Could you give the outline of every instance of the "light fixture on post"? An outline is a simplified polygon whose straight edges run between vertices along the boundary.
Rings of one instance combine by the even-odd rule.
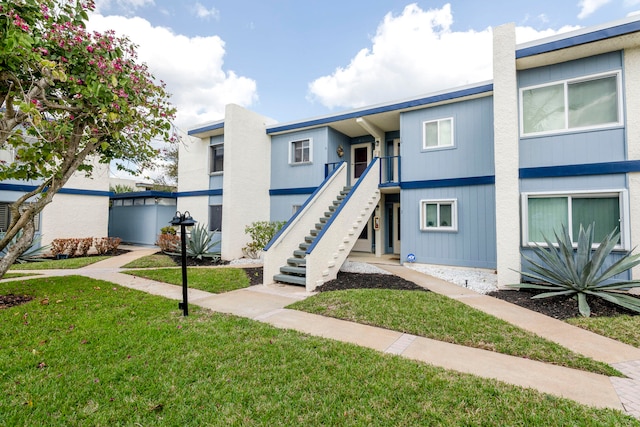
[[[183,301],[177,306],[183,310],[183,316],[188,316],[187,281],[186,250],[186,227],[195,225],[196,221],[191,217],[190,213],[186,210],[183,215],[181,212],[177,211],[174,217],[169,223],[175,226],[180,225],[181,229],[181,250],[182,272]]]

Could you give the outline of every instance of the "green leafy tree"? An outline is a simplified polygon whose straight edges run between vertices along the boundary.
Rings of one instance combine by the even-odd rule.
[[[0,264],[0,276],[31,243],[34,235],[33,219],[51,200],[77,170],[91,175],[93,161],[107,164],[115,160],[119,169],[135,173],[135,169],[149,167],[157,154],[150,142],[160,139],[168,143],[174,142],[170,122],[175,112],[163,83],[155,80],[146,65],[138,62],[135,45],[127,38],[116,37],[113,32],[88,32],[85,25],[94,6],[93,0],[0,0],[0,149],[11,149],[15,154],[15,161],[0,164],[0,181],[9,179],[40,182],[36,189],[25,194],[12,204],[10,226],[0,241],[0,250],[8,249]],[[9,245],[22,229],[20,237]]]

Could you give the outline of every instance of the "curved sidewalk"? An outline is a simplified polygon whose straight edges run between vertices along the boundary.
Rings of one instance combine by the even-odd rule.
[[[188,290],[189,303],[219,312],[232,314],[268,323],[276,327],[291,329],[314,335],[351,343],[446,368],[537,390],[592,406],[618,409],[640,418],[640,349],[629,346],[494,298],[485,296],[401,266],[377,265],[392,273],[434,291],[448,296],[521,327],[591,358],[611,364],[630,378],[614,378],[478,349],[451,344],[389,330],[287,309],[288,305],[311,295],[301,287],[285,285],[259,285],[222,294],[215,294],[193,289]],[[182,287],[175,286],[121,273],[121,266],[135,259],[156,252],[154,248],[132,248],[131,252],[76,270],[53,270],[42,273],[49,275],[66,275],[77,274],[107,281],[178,301],[182,301]]]

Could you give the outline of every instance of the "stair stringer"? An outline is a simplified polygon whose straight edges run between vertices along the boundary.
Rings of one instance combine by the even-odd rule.
[[[335,279],[340,268],[353,248],[359,236],[380,200],[379,181],[380,160],[376,158],[354,186],[338,212],[331,218],[330,222],[323,230],[322,235],[317,238],[307,252],[306,277],[306,292],[313,292],[315,288],[328,281]]]
[[[273,276],[279,273],[280,267],[287,264],[287,260],[309,233],[309,229],[314,229],[319,218],[323,216],[328,206],[332,204],[336,196],[347,184],[348,177],[346,163],[342,163],[323,183],[310,197],[299,211],[289,221],[282,230],[269,244],[265,249],[263,271],[263,285],[274,283]]]

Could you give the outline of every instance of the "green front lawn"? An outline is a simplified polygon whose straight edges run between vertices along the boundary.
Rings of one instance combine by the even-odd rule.
[[[214,293],[221,293],[248,287],[250,285],[250,281],[243,269],[226,267],[220,268],[206,268],[190,267],[187,269],[188,287]],[[181,268],[163,268],[152,270],[133,270],[125,271],[124,273],[176,285],[182,285],[182,272]]]
[[[9,270],[34,270],[57,269],[78,269],[112,257],[110,256],[91,256],[89,257],[83,257],[63,259],[23,263],[17,263],[11,266]]]
[[[87,278],[71,276],[0,283],[0,294],[30,294],[36,299],[24,305],[0,310],[0,396],[0,425],[162,425],[314,426],[515,425],[540,426],[563,425],[598,426],[638,426],[638,421],[617,411],[596,409],[533,391],[442,369],[352,345],[279,329],[246,319],[209,312],[193,307],[189,317],[182,317],[171,300]]]
[[[583,317],[571,319],[567,319],[568,323],[591,331],[596,333],[633,346],[640,348],[640,315],[623,315],[625,316],[607,317]]]
[[[123,268],[154,268],[173,267],[177,266],[177,265],[170,256],[163,254],[153,254],[135,260],[123,266]]]
[[[531,359],[612,376],[622,376],[619,372],[608,365],[577,354],[561,346],[492,316],[470,307],[460,302],[432,292],[387,290],[381,289],[359,289],[342,291],[324,292],[291,305],[289,308],[394,330],[443,341]]]

